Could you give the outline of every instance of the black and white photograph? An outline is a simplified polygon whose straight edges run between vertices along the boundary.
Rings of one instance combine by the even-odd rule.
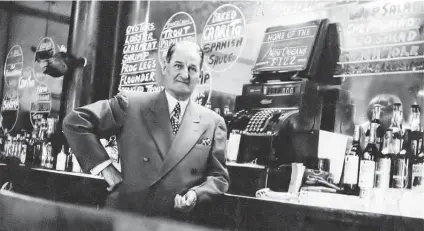
[[[73,230],[147,230],[157,231],[180,230],[253,230],[324,231],[424,230],[424,113],[420,112],[424,105],[424,0],[72,0],[0,1],[0,230],[34,230],[38,231]]]

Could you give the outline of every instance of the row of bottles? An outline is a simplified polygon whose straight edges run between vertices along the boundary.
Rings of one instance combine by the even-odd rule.
[[[60,153],[58,153],[56,161],[56,170],[62,171],[73,172],[82,172],[81,168],[75,156],[70,148],[68,149],[68,153],[65,153],[65,148],[63,145]]]
[[[1,134],[0,141],[0,162],[9,162],[11,159],[15,163],[19,162],[19,164],[29,167],[43,168],[74,172],[81,172],[81,169],[75,157],[70,150],[67,154],[64,151],[64,147],[62,147],[62,151],[55,157],[52,149],[52,145],[51,141],[53,136],[57,120],[56,118],[42,118],[33,122],[34,124],[32,132],[22,130],[14,135],[14,136],[6,130]]]
[[[375,105],[373,111],[373,116],[369,128],[365,133],[366,147],[362,150],[361,145],[361,137],[362,131],[359,125],[355,126],[354,138],[352,146],[345,157],[342,182],[344,193],[366,196],[371,189],[376,188],[382,189],[393,188],[405,188],[420,189],[424,187],[424,145],[422,145],[423,137],[420,120],[420,109],[418,105],[414,104],[411,108],[411,117],[408,130],[402,127],[403,117],[401,104],[397,103],[394,106],[392,119],[390,127],[384,131],[380,123],[380,105]]]
[[[34,129],[32,133],[23,130],[18,133],[14,136],[6,132],[2,139],[3,146],[1,152],[2,158],[6,159],[9,158],[15,158],[20,160],[20,164],[28,166],[51,168],[53,168],[53,162],[54,158],[53,156],[51,143],[49,141],[46,137],[44,129]]]

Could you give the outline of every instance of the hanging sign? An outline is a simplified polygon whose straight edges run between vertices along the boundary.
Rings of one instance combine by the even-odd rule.
[[[225,4],[216,9],[209,17],[203,30],[201,41],[201,46],[205,53],[205,65],[214,71],[221,72],[231,67],[237,60],[245,41],[245,19],[243,14],[237,6],[230,4]]]
[[[45,84],[40,84],[37,88],[35,101],[31,103],[30,110],[30,117],[31,123],[33,126],[38,124],[38,123],[44,119],[46,120],[49,115],[51,111],[52,101],[51,96],[51,92],[47,85]]]
[[[19,109],[19,96],[17,90],[13,89],[9,89],[9,90],[5,92],[3,99],[1,110],[2,116],[3,117],[2,124],[3,129],[7,129],[9,131],[13,129],[16,123],[18,117]]]
[[[203,106],[204,106],[210,101],[212,90],[212,80],[210,71],[204,70],[203,70],[199,78],[199,82],[196,87],[191,97],[192,100],[197,103]]]
[[[55,46],[53,41],[50,37],[46,37],[42,39],[41,40],[36,49],[35,53],[33,69],[34,69],[34,75],[36,80],[41,83],[45,81],[45,77],[49,76],[43,73],[48,64],[48,60],[52,58],[55,53]]]
[[[5,85],[9,87],[16,87],[20,78],[22,74],[23,64],[23,55],[22,48],[18,45],[14,45],[10,50],[8,54],[5,62],[4,73],[5,81]]]
[[[162,30],[160,37],[159,46],[159,60],[162,67],[166,60],[166,56],[168,49],[171,45],[181,41],[191,41],[196,42],[196,26],[194,21],[192,17],[188,13],[182,12],[178,12],[169,18]]]

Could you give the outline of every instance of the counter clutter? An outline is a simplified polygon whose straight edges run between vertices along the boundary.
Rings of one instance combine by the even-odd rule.
[[[298,194],[294,194],[278,192],[274,192],[268,189],[263,189],[258,191],[257,196],[258,199],[286,203],[336,209],[345,210],[351,210],[361,212],[365,212],[406,217],[419,218],[424,219],[424,211],[422,207],[424,199],[424,192],[418,192],[410,190],[401,190],[391,189],[383,191],[377,189],[373,190],[370,198],[360,198],[359,196],[355,196],[331,193],[302,191]]]

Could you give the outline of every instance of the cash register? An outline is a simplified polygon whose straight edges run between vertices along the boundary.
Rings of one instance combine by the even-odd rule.
[[[229,193],[243,195],[254,196],[256,191],[262,188],[269,188],[276,191],[287,191],[290,180],[291,168],[291,162],[303,163],[308,167],[312,167],[317,161],[319,130],[325,130],[332,131],[334,127],[335,107],[338,95],[337,87],[327,87],[339,85],[338,79],[333,79],[333,75],[340,52],[337,25],[330,23],[328,19],[322,19],[294,25],[284,25],[267,28],[262,43],[250,83],[243,85],[242,95],[236,96],[235,107],[235,112],[228,124],[228,133],[233,134],[239,134],[240,138],[237,157],[234,162],[229,162],[228,165],[231,181]]]

